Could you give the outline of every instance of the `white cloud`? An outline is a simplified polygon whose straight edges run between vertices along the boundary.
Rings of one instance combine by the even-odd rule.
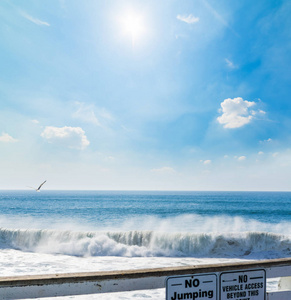
[[[0,142],[6,143],[10,143],[17,142],[17,139],[14,139],[13,137],[6,133],[2,133],[2,135],[0,137]]]
[[[242,161],[246,160],[246,156],[240,156],[239,158],[238,156],[238,161]]]
[[[218,111],[223,114],[216,119],[219,123],[224,125],[224,128],[238,128],[243,126],[251,122],[255,115],[264,111],[258,110],[260,111],[251,110],[249,109],[257,104],[250,101],[244,100],[240,97],[238,97],[233,99],[229,98],[224,100],[221,104],[221,109]]]
[[[207,160],[203,161],[204,166],[205,165],[207,165],[211,164],[211,160]]]
[[[236,69],[237,67],[238,66],[234,65],[235,64],[231,61],[227,59],[225,59],[225,61],[227,65],[230,69]]]
[[[261,141],[259,142],[262,143],[269,143],[273,141],[270,137],[269,139]]]
[[[259,150],[258,155],[263,155],[265,153],[261,151],[260,152]]]
[[[47,126],[41,134],[41,136],[49,142],[66,146],[70,148],[81,149],[85,149],[90,143],[87,138],[83,129],[79,127],[69,127],[67,126],[63,127],[59,127]]]
[[[101,126],[101,124],[95,114],[94,110],[92,106],[86,106],[84,103],[76,102],[77,110],[73,115],[74,118],[81,120],[85,122],[92,123],[96,125]]]
[[[161,174],[174,174],[175,172],[175,170],[173,168],[169,167],[163,167],[161,168],[151,169],[151,172]]]
[[[214,16],[219,22],[228,28],[237,36],[239,36],[238,34],[228,23],[222,16],[222,15],[217,12],[206,0],[204,0],[203,3],[206,7]]]
[[[79,102],[75,102],[76,108],[77,106],[77,110],[73,115],[73,117],[80,120],[84,122],[91,123],[101,127],[106,123],[112,121],[114,119],[110,113],[103,108],[97,108],[93,105],[86,105],[85,103]]]
[[[258,110],[258,113],[262,114],[266,114],[266,112],[262,110]]]
[[[23,17],[37,25],[42,26],[50,26],[50,24],[46,22],[39,19],[33,17],[25,12],[21,12],[21,14]]]
[[[196,17],[191,14],[187,15],[189,16],[185,15],[177,15],[177,19],[183,22],[186,22],[187,24],[191,24],[199,22],[199,17]]]

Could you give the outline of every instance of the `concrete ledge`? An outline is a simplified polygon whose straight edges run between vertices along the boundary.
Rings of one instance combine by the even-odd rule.
[[[46,297],[77,295],[114,292],[137,290],[163,288],[165,287],[165,277],[172,276],[192,274],[215,273],[236,270],[259,269],[265,269],[267,278],[279,276],[291,276],[291,258],[278,259],[217,264],[163,268],[100,272],[73,273],[42,275],[33,275],[9,277],[0,277],[0,291],[1,299],[20,299]]]
[[[212,264],[175,267],[146,269],[128,270],[116,271],[94,272],[68,273],[35,275],[30,275],[7,277],[0,277],[0,287],[13,285],[13,286],[37,284],[41,284],[70,283],[85,281],[89,281],[118,279],[127,279],[151,277],[166,277],[176,275],[196,274],[200,273],[221,272],[225,271],[250,269],[259,268],[267,268],[283,266],[291,266],[291,258],[285,258],[283,259],[276,259],[256,261],[243,262],[216,264]]]

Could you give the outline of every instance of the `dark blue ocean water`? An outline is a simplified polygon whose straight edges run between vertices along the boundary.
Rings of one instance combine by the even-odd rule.
[[[269,223],[276,223],[284,221],[291,222],[291,192],[146,192],[90,191],[48,191],[44,190],[40,192],[24,191],[0,191],[0,215],[21,217],[26,216],[38,218],[70,218],[94,223],[98,223],[102,222],[116,224],[121,221],[127,220],[134,217],[149,216],[154,216],[160,218],[166,218],[190,214],[194,214],[199,216],[212,217],[218,216],[239,217]]]
[[[291,193],[282,192],[143,192],[75,191],[42,191],[38,193],[33,191],[0,191],[0,249],[15,249],[24,251],[41,252],[81,256],[137,256],[150,257],[154,256],[213,257],[272,258],[291,256]]]

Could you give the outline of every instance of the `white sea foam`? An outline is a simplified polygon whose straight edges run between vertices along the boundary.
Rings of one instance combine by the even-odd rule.
[[[0,216],[0,269],[2,276],[28,274],[61,273],[72,272],[118,270],[204,264],[251,259],[272,258],[290,256],[291,248],[291,223],[287,222],[274,223],[266,223],[239,217],[220,216],[210,217],[191,214],[164,218],[153,216],[145,216],[132,218],[118,223],[86,222],[76,219],[46,219],[26,217],[9,217]],[[154,290],[129,292],[123,293],[73,297],[78,300],[89,299],[109,300],[134,299],[149,299],[156,300],[165,298],[164,289]],[[64,300],[72,297],[62,297]]]
[[[174,233],[149,231],[89,232],[80,232],[53,230],[40,230],[8,229],[1,228],[0,231],[0,247],[3,249],[17,249],[30,252],[60,254],[79,256],[110,256],[133,257],[211,257],[216,258],[225,257],[268,258],[285,257],[291,255],[291,239],[287,236],[272,233],[258,232],[228,233]]]
[[[80,272],[90,272],[133,269],[156,268],[181,266],[222,263],[240,261],[244,259],[218,258],[199,258],[181,257],[177,258],[161,257],[117,257],[113,256],[83,257],[27,252],[11,249],[0,249],[0,272],[1,276],[7,276],[41,274],[69,273]],[[57,299],[94,300],[138,300],[145,299],[158,300],[165,299],[165,289],[157,289],[153,290],[148,290],[127,292],[89,295],[60,297]],[[268,284],[268,290],[276,290],[277,281]],[[52,298],[40,298],[44,300]]]
[[[7,276],[41,274],[69,273],[80,272],[91,272],[104,271],[151,268],[170,267],[180,266],[219,263],[241,260],[239,259],[221,259],[213,258],[201,259],[185,257],[184,258],[154,257],[114,257],[116,256],[81,257],[62,255],[58,255],[20,251],[12,249],[0,249],[0,272],[1,276]],[[103,294],[91,295],[60,297],[56,299],[97,300],[112,300],[147,299],[156,300],[165,299],[165,289],[158,289],[154,290],[150,290]],[[52,298],[40,298],[44,300]]]
[[[8,217],[0,214],[0,228],[9,228],[16,229],[20,228],[33,229],[53,229],[77,231],[115,231],[119,230],[126,231],[131,231],[136,230],[141,231],[176,232],[207,233],[259,232],[269,232],[281,234],[289,234],[291,231],[291,222],[285,222],[271,223],[261,222],[257,220],[235,216],[204,216],[196,214],[186,214],[178,216],[166,217],[155,216],[149,215],[137,216],[116,221],[107,221],[95,219],[90,221],[76,218],[72,219],[68,217],[46,217],[46,218],[26,216],[12,216]]]

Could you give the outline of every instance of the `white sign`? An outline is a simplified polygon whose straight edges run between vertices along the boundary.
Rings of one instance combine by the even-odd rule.
[[[166,281],[166,300],[190,299],[195,300],[204,299],[202,300],[211,299],[217,300],[217,274],[200,274],[198,275],[189,275],[172,277],[168,277]]]
[[[266,277],[265,270],[247,270],[249,271],[225,272],[220,274],[220,300],[231,300],[229,299],[238,300],[265,300],[266,290]]]

